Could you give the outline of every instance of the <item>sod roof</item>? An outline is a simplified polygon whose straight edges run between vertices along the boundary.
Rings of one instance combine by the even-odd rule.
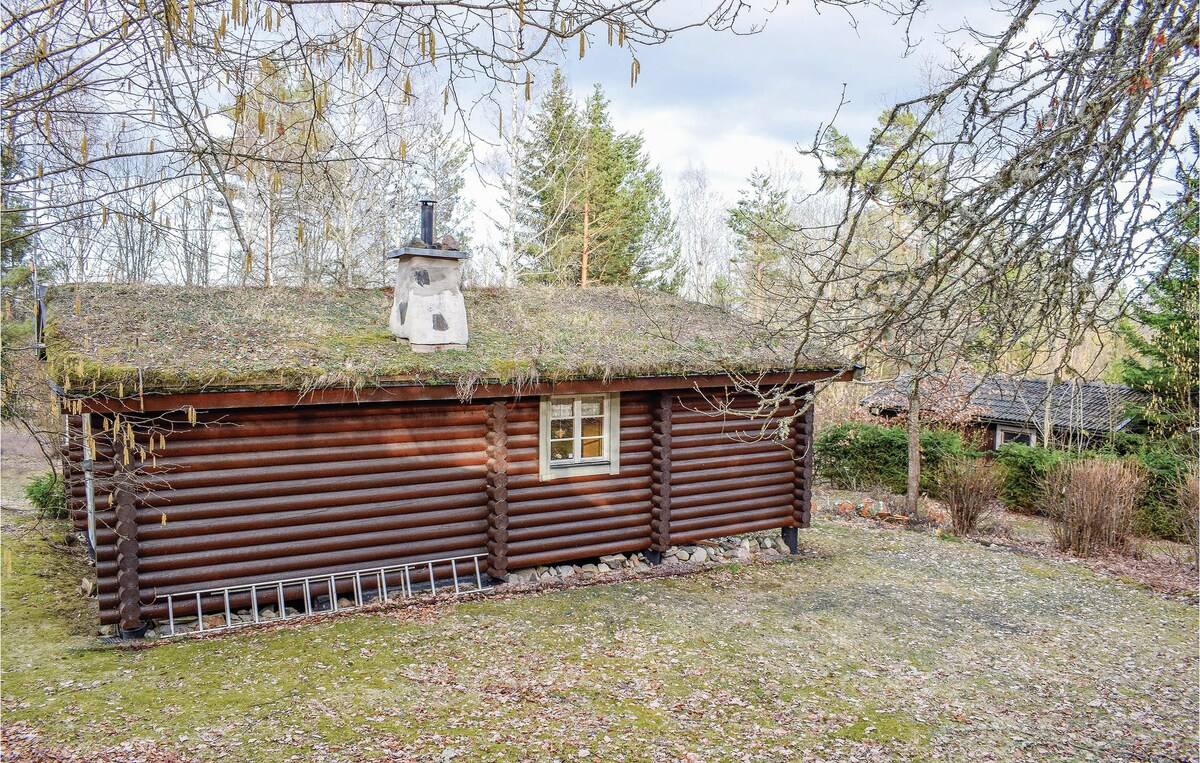
[[[693,374],[841,368],[843,361],[820,353],[800,357],[773,347],[760,329],[719,308],[660,293],[631,289],[538,287],[465,289],[470,341],[467,349],[416,354],[386,326],[392,302],[391,290],[274,289],[85,284],[54,287],[48,297],[47,359],[51,377],[73,393],[134,394],[134,389],[184,391],[238,388],[305,389],[407,383],[472,385],[485,382],[511,383]]]

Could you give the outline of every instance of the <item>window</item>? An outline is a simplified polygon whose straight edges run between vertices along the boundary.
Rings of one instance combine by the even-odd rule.
[[[614,393],[585,395],[543,397],[541,403],[539,455],[541,480],[548,480],[560,477],[610,473],[615,474],[619,472],[619,396]]]
[[[1035,446],[1037,442],[1037,435],[1035,431],[1030,429],[997,426],[995,447],[998,448],[1006,444],[1019,444],[1031,446]]]

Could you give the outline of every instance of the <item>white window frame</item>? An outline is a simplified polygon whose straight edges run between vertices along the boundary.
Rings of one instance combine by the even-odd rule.
[[[1004,434],[1028,435],[1030,439],[1030,447],[1037,447],[1038,438],[1036,430],[1026,428],[997,425],[994,446],[997,450],[1005,444]]]
[[[619,473],[620,463],[620,393],[581,394],[544,396],[540,398],[539,435],[539,479],[545,481],[568,477]],[[570,398],[575,406],[575,421],[579,421],[579,400],[587,397],[601,397],[605,398],[603,441],[603,455],[598,458],[574,460],[567,462],[552,462],[550,458],[550,429],[552,400],[561,402]],[[577,443],[581,435],[578,423],[573,434]]]

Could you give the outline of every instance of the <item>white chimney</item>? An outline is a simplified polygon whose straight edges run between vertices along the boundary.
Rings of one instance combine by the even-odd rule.
[[[387,252],[387,258],[399,260],[390,328],[397,336],[408,340],[414,352],[426,352],[464,348],[469,340],[464,299],[461,290],[461,262],[468,255],[459,250],[453,238],[446,235],[440,243],[434,243],[434,200],[421,200],[421,235],[407,246]]]

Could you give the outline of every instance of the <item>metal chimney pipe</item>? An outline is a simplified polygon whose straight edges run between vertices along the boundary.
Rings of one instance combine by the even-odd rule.
[[[422,199],[420,202],[420,236],[426,247],[434,248],[434,207],[436,203],[433,199]]]

